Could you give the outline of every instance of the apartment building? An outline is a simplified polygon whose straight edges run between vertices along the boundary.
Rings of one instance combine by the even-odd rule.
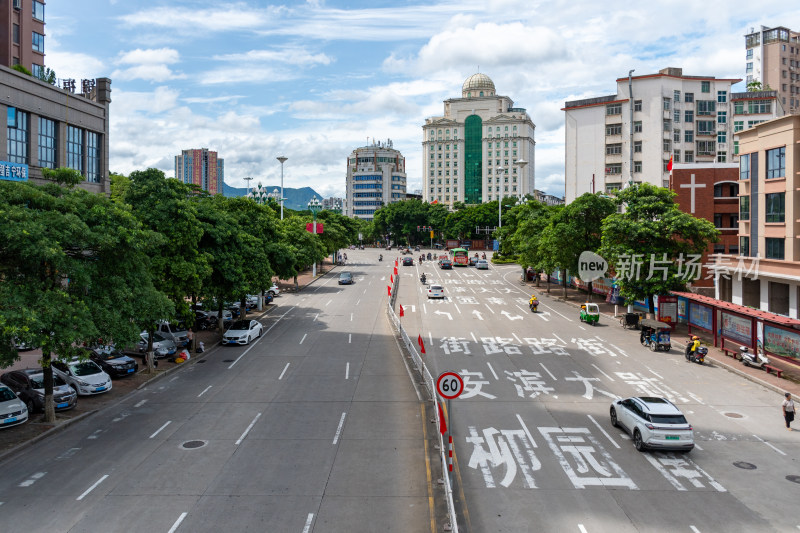
[[[185,183],[195,185],[212,194],[222,194],[224,179],[224,159],[218,157],[217,152],[205,148],[197,149],[182,150],[181,154],[175,157],[175,178]]]
[[[385,205],[406,199],[406,183],[405,160],[400,151],[394,149],[390,139],[385,142],[375,141],[370,145],[357,148],[351,152],[347,161],[345,215],[349,217],[372,220],[376,210]]]
[[[0,12],[2,16],[0,26],[0,64],[9,67],[20,64],[32,72],[37,78],[44,67],[45,47],[45,2],[36,0],[0,0]]]
[[[800,33],[796,32],[784,27],[769,28],[762,26],[760,30],[756,31],[752,28],[750,33],[745,36],[746,60],[745,72],[747,85],[753,82],[759,82],[762,89],[770,89],[777,92],[779,100],[789,114],[800,114]]]
[[[462,86],[462,97],[444,100],[444,115],[426,119],[423,129],[423,194],[425,201],[451,206],[456,201],[472,204],[494,201],[507,196],[521,197],[533,193],[535,184],[534,161],[534,134],[535,126],[524,108],[516,107],[510,97],[497,95],[493,81],[485,74],[477,73],[466,79]]]

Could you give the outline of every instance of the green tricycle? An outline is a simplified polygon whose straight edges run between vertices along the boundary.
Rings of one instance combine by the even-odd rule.
[[[596,325],[599,321],[600,316],[599,307],[597,304],[587,302],[581,305],[580,316],[581,322],[586,322],[587,324]]]

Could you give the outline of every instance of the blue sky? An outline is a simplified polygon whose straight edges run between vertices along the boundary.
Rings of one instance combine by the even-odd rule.
[[[172,176],[175,156],[182,149],[208,147],[225,159],[226,183],[244,187],[245,176],[269,186],[280,182],[278,155],[285,155],[285,186],[311,186],[324,196],[345,194],[345,160],[352,150],[372,139],[391,139],[406,158],[409,190],[421,189],[421,126],[428,117],[442,114],[444,99],[460,96],[461,83],[479,69],[494,80],[498,93],[512,98],[518,107],[526,107],[536,126],[536,187],[563,197],[564,151],[564,101],[613,93],[616,79],[634,68],[639,76],[668,66],[683,67],[685,74],[743,78],[744,70],[744,34],[761,25],[800,29],[800,12],[792,2],[766,0],[755,5],[742,0],[678,1],[625,2],[500,0],[478,1],[322,1],[275,3],[245,1],[51,0],[46,7],[46,63],[61,78],[112,78],[110,169],[124,173],[153,166]]]

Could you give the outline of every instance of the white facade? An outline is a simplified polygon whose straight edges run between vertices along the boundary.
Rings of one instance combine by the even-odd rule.
[[[405,159],[398,150],[393,149],[392,141],[388,139],[387,143],[375,142],[371,145],[355,149],[348,158],[346,182],[345,215],[351,217],[372,220],[375,211],[384,205],[406,199],[406,186]]]
[[[516,108],[509,97],[496,95],[494,83],[488,76],[479,73],[469,77],[462,86],[462,97],[444,100],[444,115],[427,119],[423,129],[423,197],[425,201],[451,206],[457,201],[472,204],[487,202],[508,196],[519,197],[533,193],[535,183],[534,124],[524,108]]]
[[[586,192],[608,192],[625,187],[632,183],[647,183],[667,187],[669,183],[668,163],[672,155],[674,162],[700,163],[732,161],[734,156],[733,107],[731,101],[731,86],[742,80],[683,75],[681,68],[666,68],[657,74],[631,77],[632,99],[627,77],[617,79],[617,94],[565,103],[565,201],[569,203]]]

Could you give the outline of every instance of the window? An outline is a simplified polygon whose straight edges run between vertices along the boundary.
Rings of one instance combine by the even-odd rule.
[[[671,131],[672,127],[671,122],[670,120],[663,120],[663,124],[662,122],[664,132],[668,132]]]
[[[768,259],[774,259],[783,260],[785,257],[785,239],[781,238],[765,238],[766,250],[765,257]]]
[[[675,103],[679,103],[681,100],[681,91],[677,90],[674,90],[674,94],[673,99]]]
[[[725,111],[719,111],[717,115],[717,121],[719,124],[723,124],[727,123],[727,112]]]
[[[663,98],[663,110],[666,111],[670,111],[671,107],[671,100],[668,98]]]
[[[12,107],[8,107],[7,143],[8,161],[13,163],[28,164],[28,149],[29,141],[28,137],[29,129],[28,121],[29,117],[28,113]]]
[[[14,23],[13,26],[13,43],[16,44],[20,44],[19,31],[20,28],[18,24]]]
[[[694,134],[693,130],[685,130],[684,133],[684,141],[688,143],[693,143],[694,141]]]
[[[725,253],[725,245],[723,244],[714,244],[713,251],[714,254],[721,254]]]
[[[634,100],[634,112],[641,112],[642,110],[642,100]]]
[[[67,126],[67,167],[83,173],[83,130],[73,126]]]
[[[694,161],[694,152],[686,149],[685,154],[685,162],[688,163],[693,163]]]
[[[766,179],[785,177],[785,147],[778,148],[766,151],[766,168]]]
[[[739,240],[739,253],[744,256],[749,256],[749,237],[740,237]]]
[[[611,104],[606,105],[606,115],[620,115],[622,111],[622,108],[621,103],[615,103]]]
[[[673,132],[673,140],[676,144],[677,143],[681,142],[681,130],[679,129],[674,129]]]
[[[729,245],[728,250],[730,255],[738,255],[739,253],[739,246],[737,245]]]
[[[730,222],[730,226],[728,227],[734,228],[738,228],[739,222],[739,218],[737,214],[730,214],[729,216]]]
[[[681,118],[681,114],[680,110],[676,108],[673,113],[673,121],[677,123],[679,123]]]
[[[685,92],[685,97],[684,99],[685,103],[693,103],[694,101],[694,97],[693,93],[691,93],[687,92],[686,94]]]
[[[606,134],[607,136],[612,135],[621,135],[622,133],[622,125],[620,124],[608,124],[610,125],[606,125]]]
[[[746,59],[752,59],[753,57],[753,49],[751,48],[746,51]]]
[[[662,163],[662,172],[669,172],[669,167],[668,169],[669,164],[669,160],[663,160]]]
[[[771,113],[771,100],[753,100],[748,102],[747,114],[756,114]]]
[[[717,102],[720,103],[726,103],[727,101],[727,91],[717,91]]]
[[[734,133],[741,131],[744,129],[744,121],[742,120],[737,120],[735,121],[734,122]]]
[[[642,171],[642,162],[640,161],[634,161],[634,172],[637,173],[641,173]]]
[[[665,152],[670,152],[672,151],[671,142],[670,140],[666,139],[664,139],[662,145],[662,150]]]
[[[727,133],[725,130],[720,130],[718,131],[717,132],[717,142],[720,143],[726,143]]]
[[[642,141],[634,141],[634,153],[641,153],[642,151]]]
[[[694,121],[694,112],[691,110],[686,110],[684,113],[684,122],[685,122],[689,123]]]
[[[718,213],[714,213],[714,224],[715,228],[722,228],[722,214]],[[715,253],[720,253],[718,252],[717,252],[715,249]]]
[[[716,125],[714,121],[704,120],[698,120],[696,124],[697,130],[697,135],[714,135],[716,129]]]
[[[635,121],[634,124],[634,133],[641,133],[642,131],[642,121]]]
[[[785,193],[765,194],[766,216],[765,221],[769,223],[781,223],[785,222]]]
[[[100,158],[99,135],[98,133],[86,131],[86,138],[87,166],[86,178],[88,182],[100,183],[101,179],[100,170]],[[401,185],[393,185],[393,188],[401,188]]]
[[[619,190],[620,190],[621,184],[619,183],[615,183],[613,184],[606,184],[605,190],[607,194],[611,194]]]
[[[750,196],[740,196],[739,199],[739,220],[750,220]]]
[[[723,185],[721,184],[716,184],[714,185],[713,194],[715,198],[718,198],[723,197]]]
[[[44,47],[44,35],[40,34],[36,32],[32,32],[32,49],[39,52],[43,53],[45,52]]]
[[[621,154],[622,152],[622,146],[621,142],[616,144],[607,144],[606,147],[606,155],[612,155]]]
[[[697,155],[703,156],[716,155],[715,141],[698,140],[696,144]]]
[[[753,63],[751,62],[747,62],[746,65],[746,73],[749,74],[753,72]]]
[[[39,117],[39,128],[38,151],[39,166],[52,169],[57,168],[56,151],[57,144],[56,139],[56,125],[55,121],[47,119],[43,117]]]
[[[44,22],[45,18],[44,13],[45,6],[43,2],[38,1],[34,0],[33,3],[32,10],[33,18],[40,21]]]
[[[727,152],[725,151],[718,151],[717,154],[717,162],[722,163],[728,162],[727,161]]]
[[[44,66],[33,63],[32,66],[31,71],[34,77],[39,78],[43,77],[44,71]]]
[[[739,180],[750,180],[750,154],[741,154],[740,157],[740,173]]]
[[[621,174],[622,168],[622,167],[621,163],[618,163],[614,164],[608,164],[606,167],[606,174]]]
[[[701,92],[705,93],[709,93],[710,91],[710,82],[708,81],[702,81],[701,84]]]
[[[716,103],[712,100],[697,100],[697,115],[713,115],[716,110]]]
[[[679,150],[675,150],[673,156],[673,162],[676,163],[680,163],[681,161],[681,151]]]

